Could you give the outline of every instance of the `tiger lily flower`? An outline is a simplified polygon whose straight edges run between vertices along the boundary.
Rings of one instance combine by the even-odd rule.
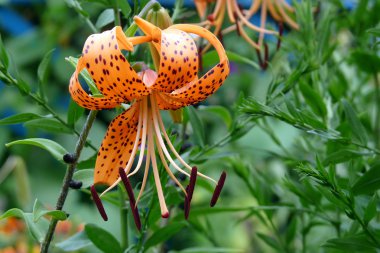
[[[75,71],[71,78],[69,90],[74,101],[83,107],[92,110],[97,110],[114,108],[124,103],[129,103],[130,107],[114,119],[109,126],[98,153],[95,167],[94,184],[91,188],[93,198],[103,218],[108,219],[100,200],[101,196],[122,181],[126,187],[137,228],[141,227],[137,210],[137,204],[145,188],[149,171],[151,165],[156,186],[162,217],[166,218],[170,215],[166,205],[158,170],[157,160],[160,159],[167,173],[185,194],[185,215],[187,219],[190,202],[197,175],[217,184],[210,205],[214,206],[227,175],[223,172],[218,182],[211,178],[199,172],[196,167],[192,167],[184,161],[175,149],[168,136],[160,114],[160,110],[175,110],[182,107],[198,103],[212,94],[223,84],[229,73],[229,63],[223,46],[213,34],[205,29],[195,25],[176,24],[162,30],[137,16],[133,19],[145,35],[134,37],[126,37],[121,28],[117,27],[99,34],[91,35],[86,41]],[[124,56],[121,50],[132,51],[134,46],[148,42],[152,43],[161,57],[158,72],[148,69],[144,69],[140,72],[136,73]],[[219,57],[219,63],[198,79],[198,54],[196,45],[191,33],[207,39],[215,48]],[[99,97],[91,96],[84,91],[79,81],[79,74],[84,68],[88,71],[97,87],[103,96]],[[144,173],[140,191],[136,200],[128,178],[137,173],[142,166],[144,154],[146,157]],[[190,178],[190,183],[185,189],[172,172],[169,166]],[[109,186],[99,197],[94,187],[98,184],[104,184]],[[138,159],[136,167],[132,170],[134,159]],[[140,146],[139,156],[136,154]]]

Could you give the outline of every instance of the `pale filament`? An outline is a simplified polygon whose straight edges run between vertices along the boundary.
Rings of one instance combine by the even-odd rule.
[[[266,21],[267,15],[267,1],[264,1],[262,6],[261,13],[261,22],[260,26],[261,28],[265,28]],[[260,32],[259,37],[259,43],[258,41],[259,46],[262,46],[264,38],[264,33]]]
[[[168,212],[168,211],[163,193],[158,171],[156,157],[154,147],[154,141],[153,136],[154,132],[152,125],[152,121],[149,117],[148,128],[148,150],[149,148],[152,163],[152,167],[157,191],[160,207],[162,216],[167,216]],[[152,116],[150,112],[148,112],[150,118]]]
[[[147,153],[147,157],[146,157],[144,173],[142,184],[140,188],[140,191],[138,197],[137,196],[135,207],[137,207],[137,203],[138,203],[145,189],[146,184],[149,171],[150,161],[151,156],[149,147],[148,146]]]
[[[170,139],[167,134],[160,114],[156,105],[156,103],[155,98],[151,98],[155,100],[154,101],[155,106],[153,107],[154,113],[155,114],[157,115],[158,122],[161,129],[161,131],[163,134],[167,144],[168,144],[170,149],[175,156],[180,162],[181,164],[191,171],[192,169],[192,167],[187,164],[177,152],[174,147],[170,140]],[[217,183],[215,180],[199,172],[197,172],[198,175],[215,183]]]

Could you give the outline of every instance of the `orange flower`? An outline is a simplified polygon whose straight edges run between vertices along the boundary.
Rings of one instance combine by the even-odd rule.
[[[85,43],[82,56],[79,60],[76,70],[71,79],[69,89],[73,100],[83,107],[92,110],[115,108],[123,103],[130,103],[130,107],[111,122],[98,154],[95,167],[94,184],[105,184],[109,187],[103,194],[114,187],[122,180],[126,187],[130,198],[131,209],[134,214],[136,225],[140,228],[137,210],[137,204],[145,188],[150,164],[151,164],[160,204],[162,217],[168,217],[169,213],[166,205],[158,172],[156,152],[170,177],[182,190],[185,194],[187,208],[184,213],[188,212],[192,191],[194,187],[192,182],[186,190],[176,178],[170,169],[166,158],[175,170],[193,179],[189,180],[195,183],[195,176],[199,175],[215,183],[216,181],[198,172],[187,164],[176,151],[167,134],[159,110],[175,110],[182,107],[198,103],[214,93],[223,83],[229,73],[229,63],[223,47],[216,37],[206,29],[193,25],[178,24],[162,30],[140,18],[134,17],[135,22],[146,35],[127,38],[120,27],[116,27],[112,30],[90,36]],[[149,69],[136,73],[123,55],[122,50],[132,51],[134,45],[151,42],[160,54],[160,66],[157,72]],[[208,40],[215,48],[219,57],[219,63],[198,79],[198,54],[196,45],[189,33],[198,35]],[[78,78],[79,74],[85,67],[88,71],[103,97],[96,97],[88,95],[81,86]],[[137,173],[141,166],[146,151],[145,170],[141,190],[135,202],[133,192],[129,182],[129,177]],[[103,218],[108,220],[94,187],[91,187],[93,197]],[[219,194],[225,178],[225,172],[216,188],[213,200]],[[131,170],[139,145],[140,149],[137,166]],[[174,160],[178,160],[179,166]],[[191,172],[191,176],[186,170]]]
[[[246,10],[241,8],[236,0],[218,0],[214,1],[206,0],[194,0],[199,15],[202,21],[205,17],[207,6],[212,2],[216,2],[213,12],[206,18],[208,19],[200,24],[204,25],[206,28],[215,27],[214,34],[219,35],[222,31],[222,34],[235,30],[251,45],[259,51],[263,45],[264,34],[279,34],[275,31],[265,29],[266,27],[267,9],[271,15],[278,23],[286,23],[291,27],[295,29],[299,29],[298,25],[286,12],[294,12],[294,9],[284,0],[253,0],[250,8]],[[260,27],[256,26],[249,21],[250,18],[257,13],[257,12],[261,7],[261,16]],[[246,27],[260,34],[257,42],[250,38],[244,29]],[[226,10],[227,11],[229,19],[233,25],[221,31],[224,18]]]

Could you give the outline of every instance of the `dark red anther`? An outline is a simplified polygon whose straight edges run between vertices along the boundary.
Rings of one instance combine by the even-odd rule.
[[[203,60],[202,56],[203,52],[203,48],[202,45],[200,45],[198,51],[198,62],[199,66],[197,67],[199,67],[199,71],[201,71],[202,73],[203,69]]]
[[[217,36],[222,45],[224,46],[223,35],[221,31],[220,31]]]
[[[207,16],[207,20],[211,22],[212,24],[214,22],[215,18],[213,14],[211,14]]]
[[[259,64],[262,69],[263,67],[263,63],[261,55],[261,51],[260,50],[256,48],[256,51]]]
[[[104,221],[107,221],[108,219],[108,218],[103,205],[98,195],[94,185],[92,185],[91,188],[91,194],[94,201],[96,205],[98,210]]]
[[[210,202],[210,206],[213,207],[216,203],[218,199],[225,182],[226,177],[226,173],[227,172],[223,171],[218,182],[213,194],[213,195]]]
[[[130,208],[132,212],[137,229],[141,231],[141,223],[139,214],[138,209],[136,206],[136,203],[133,190],[129,180],[123,168],[121,167],[119,168],[119,172],[120,178],[121,178],[127,192],[129,198]]]
[[[279,28],[279,37],[278,37],[276,49],[279,50],[281,46],[282,38],[284,27],[283,23],[281,22],[278,24]]]
[[[235,20],[236,29],[238,36],[242,36],[241,35],[240,27],[238,23],[239,22],[239,18],[236,12],[234,12],[233,15],[235,19]]]
[[[190,181],[188,186],[187,189],[187,196],[189,200],[189,204],[191,202],[193,194],[196,181],[197,175],[197,168],[198,167],[194,166],[191,171],[190,177]]]
[[[266,70],[268,66],[269,58],[269,51],[267,43],[264,43],[264,60],[262,68],[264,70]]]

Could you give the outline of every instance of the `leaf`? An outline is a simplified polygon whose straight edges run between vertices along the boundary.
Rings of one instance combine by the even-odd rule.
[[[92,185],[93,183],[94,169],[83,169],[85,170],[80,170],[75,172],[73,176],[73,178],[74,180],[82,182],[82,188],[86,188]]]
[[[366,208],[365,207],[364,216],[363,218],[365,223],[367,224],[376,216],[377,212],[377,203],[378,199],[376,193],[370,200]]]
[[[66,220],[67,218],[67,216],[65,212],[64,211],[56,210],[47,210],[43,205],[38,199],[36,199],[34,204],[33,211],[33,221],[36,222],[43,216],[47,215],[58,220]]]
[[[131,12],[131,8],[128,2],[129,1],[121,0],[117,0],[117,4],[120,9],[122,13],[125,18],[128,18]]]
[[[40,138],[31,138],[29,139],[19,140],[15,141],[5,144],[6,147],[9,147],[13,145],[20,144],[29,145],[33,145],[42,148],[46,150],[51,154],[59,161],[63,162],[63,156],[68,153],[62,146],[55,142],[51,140]]]
[[[380,162],[378,162],[373,165],[369,170],[360,177],[352,187],[352,191],[354,195],[366,194],[370,194],[372,195],[376,190],[380,189]]]
[[[113,9],[109,8],[110,9],[105,9],[99,16],[96,22],[95,26],[100,29],[101,28],[109,24],[115,20],[114,11]]]
[[[343,99],[342,102],[345,114],[350,125],[351,126],[353,135],[363,144],[367,144],[368,139],[365,128],[364,127],[359,119],[356,114],[353,108],[349,103],[347,100]]]
[[[199,109],[201,111],[209,112],[218,116],[224,121],[228,129],[229,128],[230,128],[232,124],[232,118],[230,113],[225,107],[221,106],[199,106],[198,110]]]
[[[87,235],[88,239],[90,239],[95,246],[101,250],[106,253],[110,252],[115,253],[122,253],[123,251],[119,243],[112,234],[111,234],[107,231],[93,224],[87,224],[85,227],[85,231]]]
[[[41,129],[49,132],[58,133],[64,133],[69,134],[73,133],[73,129],[71,129],[67,127],[60,122],[55,119],[51,118],[39,118],[41,119],[37,119],[29,121],[24,124],[24,126],[29,127]]]
[[[147,240],[144,245],[146,249],[150,249],[149,248],[167,240],[177,233],[184,227],[188,224],[184,222],[180,222],[178,223],[172,223],[155,231]]]
[[[6,70],[8,69],[9,65],[9,57],[7,53],[4,45],[3,42],[1,35],[0,36],[0,60],[1,64],[4,68]],[[1,66],[0,67],[1,69]]]
[[[276,250],[280,251],[281,249],[281,248],[278,243],[275,239],[265,234],[263,234],[258,232],[256,233],[258,237],[264,241],[267,245],[275,249]]]
[[[192,247],[194,248],[189,248],[181,250],[172,250],[168,252],[171,253],[206,253],[204,252],[211,253],[241,253],[245,251],[240,249],[224,248],[220,248],[214,247],[210,248],[200,247]]]
[[[71,252],[79,250],[92,244],[91,242],[84,231],[82,231],[77,233],[65,240],[59,243],[55,244],[55,248],[56,247],[66,252]]]
[[[364,51],[358,51],[360,50],[353,52],[351,56],[351,62],[355,63],[356,66],[361,70],[368,73],[372,74],[376,73],[380,71],[380,57],[373,53],[371,53]]]
[[[380,28],[370,28],[372,29],[369,29],[365,32],[375,35],[376,37],[380,37]]]
[[[189,106],[188,108],[187,106],[185,111],[187,111],[188,115],[194,134],[196,143],[202,147],[204,147],[205,143],[205,135],[204,128],[203,124],[198,115],[196,110],[193,106]]]
[[[332,163],[332,164],[336,164],[349,161],[358,157],[366,155],[365,153],[359,152],[355,150],[347,149],[340,149],[328,155],[323,162],[324,165],[326,166]]]
[[[0,216],[0,220],[11,217],[15,217],[20,218],[24,220],[28,228],[28,230],[36,241],[41,243],[42,242],[44,238],[44,234],[33,221],[33,214],[29,213],[25,213],[21,210],[16,208],[14,208],[7,211],[2,215]]]
[[[366,237],[367,236],[361,236],[355,235],[357,236],[352,236],[344,238],[340,238],[332,239],[328,240],[323,246],[324,247],[331,248],[348,251],[351,252],[365,252],[369,253],[372,252],[376,252],[375,247],[373,247]]]
[[[299,86],[302,93],[304,97],[306,102],[311,108],[314,112],[315,113],[323,118],[325,118],[327,114],[327,111],[326,106],[322,98],[319,93],[315,90],[308,84],[301,82]]]
[[[31,90],[30,86],[21,78],[18,78],[16,83],[15,84],[16,86],[19,90],[22,95],[27,95]]]
[[[48,77],[48,72],[49,66],[51,59],[52,53],[53,53],[55,49],[53,49],[46,53],[38,67],[37,74],[39,82],[39,93],[42,98],[43,98],[44,90],[44,85],[46,85]]]
[[[67,122],[70,126],[74,126],[77,121],[81,118],[85,111],[85,109],[84,108],[80,106],[71,99],[69,105],[67,116]]]
[[[0,125],[5,125],[16,124],[26,122],[32,120],[43,118],[49,116],[42,116],[32,113],[21,113],[19,114],[14,115],[1,119],[0,120]]]
[[[81,170],[83,169],[94,168],[97,157],[97,153],[94,154],[94,155],[86,160],[80,161],[77,166],[77,169]]]

